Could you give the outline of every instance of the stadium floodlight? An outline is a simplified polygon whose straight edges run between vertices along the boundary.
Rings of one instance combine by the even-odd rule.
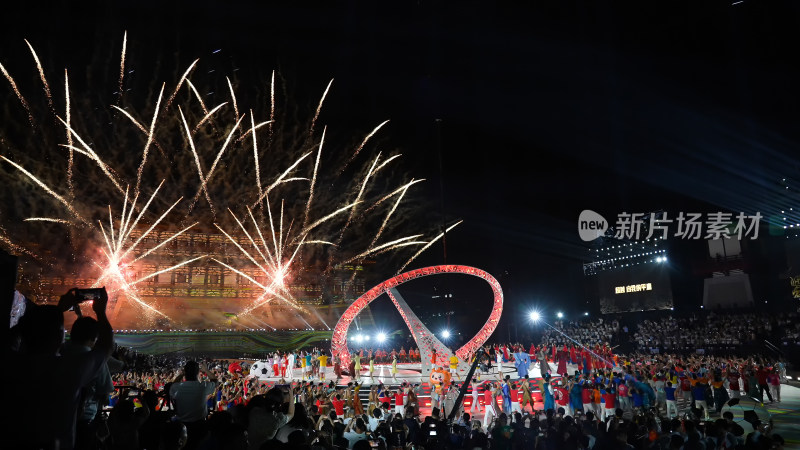
[[[529,314],[530,321],[537,322],[541,319],[541,314],[537,311],[531,311]]]
[[[387,337],[385,333],[381,332],[380,332],[376,335],[376,339],[379,343],[383,343],[385,342]]]
[[[561,312],[558,312],[557,314],[557,318],[562,319],[564,316],[565,315]]]
[[[448,330],[443,330],[441,334],[444,339],[448,339],[451,335],[451,332]]]

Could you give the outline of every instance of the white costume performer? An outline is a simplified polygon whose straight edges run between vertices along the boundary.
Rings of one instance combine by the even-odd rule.
[[[295,366],[295,354],[293,353],[289,353],[287,366],[286,377],[287,380],[292,380],[294,376],[293,371],[293,370]]]

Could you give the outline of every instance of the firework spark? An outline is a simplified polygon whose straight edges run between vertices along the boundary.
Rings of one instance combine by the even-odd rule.
[[[2,155],[0,155],[1,158],[13,166],[30,179],[56,200],[67,208],[68,211],[77,219],[84,223],[86,223],[85,219],[75,210],[71,203],[58,194],[46,184],[34,175],[21,166]]]
[[[74,144],[70,130],[69,132],[71,120],[70,98],[69,81],[67,69],[65,69],[65,102],[66,100],[65,115],[67,145],[69,148],[69,156],[67,172],[67,182],[70,202],[74,197],[73,173],[74,163],[74,151],[72,148]]]
[[[175,97],[179,91],[183,83],[199,61],[199,59],[195,59],[190,65],[180,78],[177,84],[175,89],[169,98],[165,107],[165,111],[169,109]]]
[[[52,94],[44,72],[44,70],[36,53],[33,47],[27,39],[25,39],[25,42],[29,48],[34,60],[41,79],[48,104],[52,112],[55,114],[55,109],[53,103]]]
[[[397,274],[401,273],[405,268],[431,246],[440,239],[448,232],[454,228],[462,223],[464,221],[459,221],[449,227],[443,232],[438,235],[424,246],[417,251],[412,257],[401,266],[396,273]]]
[[[18,87],[15,81],[3,65],[0,62],[0,70],[10,84],[15,94],[24,108],[26,110],[31,127],[34,127],[35,121],[30,107],[27,101],[23,96]]]
[[[137,173],[137,178],[135,190],[134,192],[138,195],[140,187],[143,170],[147,161],[148,151],[153,141],[154,130],[158,116],[159,109],[164,91],[165,83],[163,83],[156,104],[151,123],[147,136],[147,140],[143,152],[142,158]],[[123,63],[124,61],[124,49],[123,51]],[[122,83],[122,78],[120,78],[120,83]]]
[[[118,90],[119,94],[118,96],[118,100],[121,100],[123,95],[124,89],[123,85],[125,69],[125,61],[127,45],[127,31],[125,31],[123,36],[123,40],[121,53],[120,60],[120,66],[119,81]]]

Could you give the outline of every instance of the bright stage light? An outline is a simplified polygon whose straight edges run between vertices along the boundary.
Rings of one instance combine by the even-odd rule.
[[[376,339],[379,343],[383,343],[385,342],[387,337],[385,333],[381,332],[376,335]]]
[[[531,321],[536,322],[540,320],[541,318],[541,316],[539,312],[537,311],[533,311],[529,313],[529,317]]]
[[[365,337],[364,335],[364,340],[368,341],[370,340],[370,336],[366,335]]]
[[[557,314],[557,318],[562,319],[564,316],[565,315],[561,312],[558,312]]]
[[[449,338],[451,334],[449,330],[443,330],[441,334],[444,339],[448,339]]]

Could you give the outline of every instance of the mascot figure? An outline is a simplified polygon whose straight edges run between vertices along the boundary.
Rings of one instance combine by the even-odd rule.
[[[451,375],[448,369],[441,367],[434,367],[430,374],[429,380],[432,386],[431,393],[431,407],[440,407],[440,400],[444,388],[450,385]]]

